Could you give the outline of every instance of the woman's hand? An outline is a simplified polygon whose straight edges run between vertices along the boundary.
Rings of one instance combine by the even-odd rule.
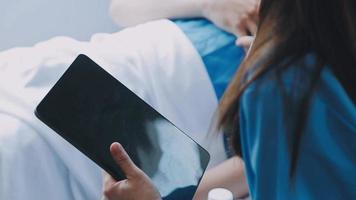
[[[257,30],[258,17],[259,7],[259,0],[203,0],[202,11],[203,16],[210,20],[216,25],[224,30],[232,33],[238,36],[255,35]]]
[[[109,200],[160,200],[161,198],[159,193],[147,175],[136,166],[123,148],[120,143],[113,143],[110,147],[111,154],[116,162],[120,167],[124,173],[126,175],[127,179],[121,181],[117,181],[112,178],[109,174],[105,173],[104,182],[104,196]]]

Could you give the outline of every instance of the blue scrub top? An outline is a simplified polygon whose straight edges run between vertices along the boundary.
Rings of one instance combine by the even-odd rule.
[[[252,199],[282,200],[291,199],[356,199],[356,107],[348,97],[341,85],[330,70],[325,69],[322,74],[320,84],[313,99],[305,131],[300,148],[300,153],[294,186],[294,190],[290,187],[292,182],[289,178],[290,160],[287,136],[285,129],[286,119],[282,102],[283,98],[275,76],[270,73],[249,87],[242,96],[241,103],[241,134],[243,155],[245,162],[248,181]],[[228,84],[232,78],[244,56],[244,50],[235,46],[235,37],[217,28],[206,20],[177,20],[177,24],[193,43],[203,60],[215,90],[218,99],[220,99]],[[290,86],[295,74],[290,72],[283,76],[284,85]],[[312,65],[314,60],[312,56],[305,58]]]
[[[218,28],[210,22],[204,19],[196,19],[192,20],[176,20],[175,22],[177,25],[185,34],[190,40],[202,58],[218,99],[220,100],[231,79],[232,79],[245,54],[243,49],[235,45],[236,37]]]
[[[330,69],[325,68],[321,76],[321,80],[312,100],[304,134],[302,138],[296,172],[296,178],[293,186],[292,181],[289,177],[289,172],[291,161],[287,139],[289,133],[286,129],[287,119],[291,117],[285,111],[281,90],[274,72],[270,72],[250,86],[244,93],[240,102],[240,123],[243,155],[252,199],[257,200],[289,200],[298,199],[302,200],[317,199],[356,199],[356,107]],[[296,70],[299,66],[294,66],[282,76],[282,82],[288,93],[292,92],[291,87],[297,75]],[[310,55],[305,58],[307,63],[313,65],[315,59]],[[293,90],[294,97],[298,99],[298,88]]]

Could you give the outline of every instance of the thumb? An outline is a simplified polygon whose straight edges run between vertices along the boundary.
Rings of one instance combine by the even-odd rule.
[[[110,147],[110,149],[112,156],[116,162],[122,170],[126,176],[127,179],[130,179],[137,176],[141,174],[141,170],[135,165],[129,156],[120,143],[114,142]]]

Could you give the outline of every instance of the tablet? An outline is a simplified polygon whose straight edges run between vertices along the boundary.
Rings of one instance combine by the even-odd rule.
[[[85,55],[79,55],[37,107],[35,111],[36,116],[48,126],[88,157],[117,180],[125,179],[125,176],[111,156],[109,148],[113,142],[121,143],[135,164],[145,172],[152,180],[163,197],[168,196],[175,191],[190,188],[184,196],[192,198],[207,166],[209,161],[209,153],[198,144],[133,92]]]

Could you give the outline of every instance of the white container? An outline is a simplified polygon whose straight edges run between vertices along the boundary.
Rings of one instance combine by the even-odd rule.
[[[212,189],[208,194],[208,200],[234,200],[233,198],[233,194],[229,190],[222,188],[214,188],[216,189]]]

